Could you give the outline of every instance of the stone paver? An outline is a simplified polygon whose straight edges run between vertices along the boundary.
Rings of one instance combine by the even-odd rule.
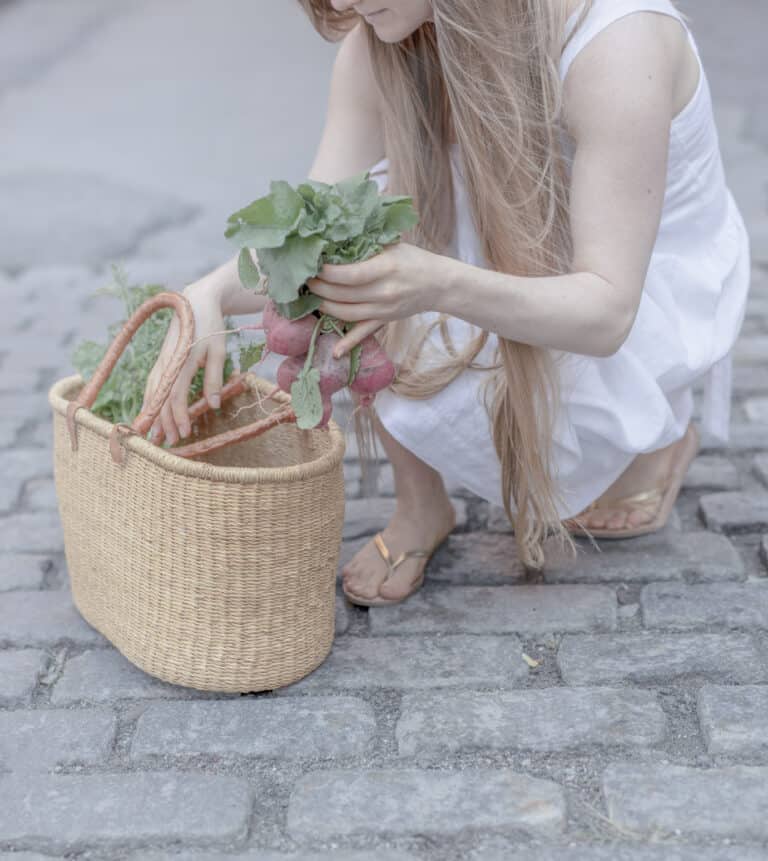
[[[741,754],[768,750],[768,686],[706,685],[699,691],[698,706],[702,729],[709,752],[713,754]]]
[[[229,259],[235,250],[223,235],[228,214],[264,193],[275,177],[299,183],[312,162],[325,118],[330,72],[339,46],[318,38],[297,3],[185,0],[182,20],[176,0],[0,0],[0,297],[0,861],[72,857],[116,861],[259,859],[265,861],[760,861],[768,857],[766,798],[768,763],[768,226],[768,113],[763,109],[768,5],[748,0],[698,0],[678,0],[700,47],[711,91],[726,178],[750,234],[752,284],[734,363],[730,438],[727,445],[705,433],[665,529],[626,541],[578,541],[578,557],[561,559],[548,542],[543,572],[524,570],[506,512],[450,480],[445,485],[457,512],[457,527],[428,562],[424,587],[403,605],[367,609],[349,604],[336,582],[334,645],[325,661],[305,678],[277,690],[244,696],[167,684],[135,667],[83,620],[72,603],[54,480],[49,385],[73,373],[71,351],[82,338],[101,340],[122,309],[118,298],[93,294],[112,282],[112,264],[121,264],[131,283],[153,282],[178,291]],[[363,479],[347,392],[334,398],[334,418],[347,429],[344,473],[347,503],[339,569],[388,522],[395,508],[393,469],[380,445],[377,466]],[[695,384],[693,420],[701,423],[703,386]],[[277,363],[272,355],[259,368],[272,381]],[[227,145],[210,145],[225,128]]]
[[[468,769],[460,772],[424,771],[413,769],[370,769],[365,772],[341,770],[316,771],[299,780],[291,796],[287,816],[288,832],[298,840],[361,833],[427,834],[453,834],[468,826],[499,829],[518,829],[533,833],[557,833],[564,825],[565,805],[562,790],[554,782],[528,777],[508,770]]]
[[[482,850],[471,854],[467,861],[764,861],[765,855],[762,849],[744,846],[726,846],[708,847],[704,845],[682,845],[666,841],[660,842],[649,845],[638,845],[613,843],[593,845],[577,844],[527,847],[523,850]]]
[[[760,492],[724,492],[704,495],[700,502],[701,513],[708,528],[718,532],[736,533],[760,531],[768,528],[768,493]]]
[[[603,779],[603,787],[610,819],[620,827],[628,828],[646,835],[683,833],[698,836],[738,837],[759,840],[768,839],[768,818],[764,817],[768,801],[768,768],[742,766],[706,769],[672,765],[657,765],[637,763],[612,763],[607,767]]]
[[[691,582],[705,582],[743,579],[745,574],[743,561],[730,540],[724,536],[706,532],[678,533],[666,546],[649,544],[639,547],[627,545],[607,552],[602,545],[597,551],[590,545],[584,547],[575,559],[563,554],[552,554],[546,565],[544,575],[546,581],[551,583],[596,582],[644,582],[664,580],[685,580]]]
[[[722,583],[699,585],[691,585],[652,583],[644,587],[641,596],[641,602],[644,625],[649,628],[676,630],[699,629],[710,630],[715,626],[719,628],[751,630],[768,628],[768,582],[753,583]]]
[[[108,642],[103,636],[86,622],[73,604],[70,592],[66,591],[36,592],[17,591],[5,594],[0,601],[0,642],[7,641],[18,646],[49,644],[64,640],[85,645],[102,645]]]
[[[38,649],[0,650],[0,705],[27,698],[32,692],[42,669],[45,653]]]
[[[400,753],[407,756],[424,753],[435,755],[476,748],[485,749],[523,748],[548,751],[591,746],[650,746],[662,741],[665,734],[666,720],[654,694],[645,691],[555,689],[489,693],[460,692],[407,694],[404,698],[396,733]]]
[[[448,635],[438,637],[415,635],[410,637],[369,638],[357,637],[339,638],[325,661],[307,677],[276,691],[285,694],[332,687],[351,688],[376,688],[387,687],[414,689],[449,686],[518,686],[530,671],[522,658],[521,642],[516,636]]]
[[[348,697],[314,697],[297,699],[250,699],[221,702],[161,703],[148,705],[139,719],[131,751],[134,757],[150,755],[231,754],[278,757],[343,756],[364,752],[370,743],[375,730],[376,721],[370,706],[363,701]]]
[[[668,634],[647,632],[639,634],[596,636],[586,635],[582,636],[570,635],[564,637],[558,655],[558,664],[565,683],[576,685],[660,682],[671,679],[692,676],[725,681],[743,682],[768,680],[768,671],[761,650],[751,636],[743,634]]]
[[[251,791],[246,781],[239,778],[166,771],[139,773],[77,775],[48,775],[0,777],[0,795],[5,801],[0,807],[0,833],[5,841],[45,840],[61,851],[84,843],[162,840],[225,840],[244,836],[251,807]]]
[[[0,592],[21,589],[28,589],[33,590],[40,589],[44,584],[46,572],[54,566],[50,556],[37,554],[3,553],[0,557]]]
[[[89,710],[77,711],[63,709],[14,710],[0,713],[0,764],[8,769],[16,771],[46,771],[57,765],[79,762],[91,764],[102,762],[107,758],[115,735],[116,725],[116,716],[109,707]]]
[[[471,633],[502,632],[538,634],[554,631],[610,631],[616,628],[616,599],[614,591],[607,586],[574,586],[438,587],[428,591],[424,588],[404,603],[391,606],[370,608],[371,631],[377,634],[396,634],[434,631]]]
[[[56,682],[51,695],[52,704],[61,706],[76,704],[80,702],[95,703],[108,703],[123,699],[136,698],[143,699],[166,698],[170,699],[187,698],[203,695],[193,689],[167,683],[148,674],[133,664],[115,649],[97,649],[70,658],[66,663],[60,678]]]

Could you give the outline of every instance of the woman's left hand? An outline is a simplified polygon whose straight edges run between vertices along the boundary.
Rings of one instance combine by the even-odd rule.
[[[381,252],[366,260],[347,264],[324,264],[317,276],[306,280],[310,290],[324,300],[318,310],[356,325],[341,339],[334,352],[336,357],[348,352],[367,337],[390,321],[402,319],[434,308],[435,292],[440,289],[442,256],[408,243],[399,242],[385,247]]]

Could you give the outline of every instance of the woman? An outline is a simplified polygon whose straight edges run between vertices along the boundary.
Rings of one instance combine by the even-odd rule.
[[[551,533],[573,549],[570,532],[620,538],[655,530],[665,523],[688,465],[698,451],[691,383],[705,375],[704,428],[726,441],[730,402],[730,352],[743,320],[749,281],[749,247],[746,230],[724,179],[708,86],[694,39],[670,0],[299,0],[325,38],[343,38],[334,67],[326,126],[310,177],[331,183],[367,167],[387,192],[412,194],[422,221],[402,242],[362,263],[325,267],[307,284],[324,300],[320,310],[359,324],[342,342],[347,350],[374,330],[398,366],[398,380],[376,398],[374,426],[394,467],[397,510],[390,524],[342,570],[345,592],[353,603],[371,605],[401,601],[421,585],[426,559],[456,523],[442,477],[450,478],[507,510],[522,562],[540,568],[543,539]],[[223,314],[262,310],[264,298],[241,289],[232,261],[184,290],[195,308],[198,336],[220,328]],[[189,433],[185,391],[198,364],[206,364],[205,390],[213,404],[222,379],[223,343],[219,335],[192,356],[159,420],[170,442]],[[150,393],[167,356],[165,349],[147,385]]]

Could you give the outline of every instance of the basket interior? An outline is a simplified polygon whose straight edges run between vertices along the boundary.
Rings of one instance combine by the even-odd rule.
[[[293,422],[280,424],[255,437],[228,445],[215,451],[189,459],[197,462],[226,467],[287,467],[314,461],[326,453],[333,443],[327,429],[300,430]],[[282,406],[278,401],[266,399],[264,394],[275,386],[271,382],[248,375],[247,381],[250,388],[239,395],[224,402],[218,412],[210,411],[193,422],[191,435],[181,443],[186,444],[246,425],[265,417]],[[82,386],[78,383],[60,394],[68,401],[76,397]]]
[[[316,460],[328,450],[330,439],[327,430],[303,430],[298,428],[294,422],[279,425],[255,437],[230,445],[193,459],[219,466],[284,467]],[[251,389],[225,402],[218,414],[212,411],[205,414],[193,424],[190,442],[243,426],[264,418],[282,406],[275,401],[265,399],[263,393],[254,385]]]

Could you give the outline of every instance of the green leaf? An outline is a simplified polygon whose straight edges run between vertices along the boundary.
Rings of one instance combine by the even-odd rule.
[[[396,202],[386,208],[385,228],[386,231],[402,232],[408,230],[416,224],[419,219],[412,206],[410,200]]]
[[[322,302],[322,298],[310,292],[306,292],[297,299],[287,303],[274,302],[278,314],[288,319],[292,320],[300,318],[309,314],[318,309]]]
[[[304,199],[286,181],[271,181],[270,194],[256,200],[244,208],[230,215],[228,219],[229,226],[225,234],[228,238],[238,237],[241,242],[247,238],[249,246],[257,249],[280,247],[296,225],[304,206]]]
[[[259,255],[260,268],[269,276],[269,294],[277,302],[289,302],[297,298],[300,286],[310,278],[316,275],[320,268],[320,256],[327,243],[325,239],[317,236],[303,237],[294,235],[287,238],[281,249],[261,249]]]
[[[320,377],[319,369],[312,367],[301,372],[291,386],[292,407],[297,417],[297,426],[302,429],[309,429],[314,427],[322,420],[323,409],[322,398],[319,385]]]
[[[262,356],[265,345],[264,343],[251,343],[240,348],[239,353],[239,365],[241,372],[244,372],[254,365],[261,361]]]
[[[243,248],[238,257],[238,271],[241,282],[246,288],[261,292],[262,290],[261,276],[257,267],[248,248]]]

